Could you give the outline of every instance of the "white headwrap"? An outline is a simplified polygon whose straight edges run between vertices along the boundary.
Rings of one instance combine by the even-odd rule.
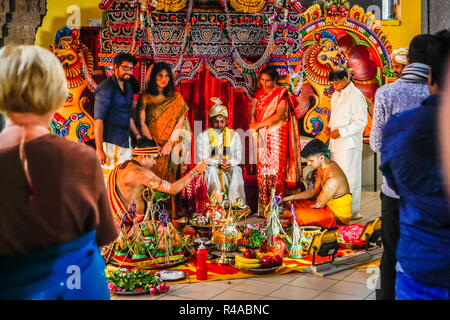
[[[228,112],[226,107],[225,107],[220,99],[216,97],[212,97],[210,100],[214,103],[209,112],[209,117],[211,118],[221,115],[227,118],[228,118]]]
[[[407,65],[408,63],[407,57],[408,53],[408,48],[399,48],[401,49],[393,50],[393,51],[391,55],[391,59],[396,62],[403,65]]]

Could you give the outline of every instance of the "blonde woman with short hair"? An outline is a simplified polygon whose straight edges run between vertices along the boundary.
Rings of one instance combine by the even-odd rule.
[[[105,263],[98,249],[116,238],[117,232],[114,226],[108,202],[101,168],[94,151],[87,146],[66,140],[50,133],[48,129],[53,113],[64,104],[68,91],[64,72],[57,58],[48,50],[35,46],[8,46],[0,50],[0,112],[5,112],[6,126],[0,134],[0,167],[4,169],[0,175],[0,192],[1,198],[0,223],[0,299],[110,299],[104,272]]]

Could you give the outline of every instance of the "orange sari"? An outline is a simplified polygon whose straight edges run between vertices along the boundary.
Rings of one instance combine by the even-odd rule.
[[[145,109],[146,118],[146,125],[147,125],[151,135],[157,144],[162,147],[167,143],[175,128],[179,120],[183,117],[185,117],[184,126],[182,129],[190,133],[190,127],[185,115],[189,109],[182,96],[178,91],[175,95],[160,103],[148,103],[151,98],[149,94],[143,94],[140,99],[138,110]],[[172,183],[181,177],[180,165],[171,161],[171,156],[170,154],[166,156],[161,156],[157,158],[156,164],[152,167],[152,171],[160,178]],[[177,145],[183,142],[183,138],[181,135],[179,141],[175,143],[173,149],[177,150]]]
[[[293,112],[293,106],[286,88],[278,87],[266,94],[263,93],[257,97],[256,112],[256,120],[259,124],[275,114],[281,101],[285,101],[288,108],[288,121],[283,121],[271,126],[259,129],[257,145],[258,151],[258,160],[257,164],[258,172],[258,215],[263,216],[265,208],[270,203],[271,191],[274,187],[277,195],[284,192],[286,187],[295,187],[300,180],[301,176],[300,140],[297,120]]]

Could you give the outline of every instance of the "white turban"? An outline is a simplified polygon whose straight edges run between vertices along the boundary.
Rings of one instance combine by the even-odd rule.
[[[401,49],[393,50],[393,51],[391,55],[391,59],[396,62],[403,65],[407,65],[408,63],[407,57],[408,53],[408,48],[399,48]]]
[[[228,118],[228,112],[226,107],[225,107],[220,99],[216,97],[212,97],[210,100],[214,103],[209,112],[209,117],[211,118],[221,115],[227,118]]]

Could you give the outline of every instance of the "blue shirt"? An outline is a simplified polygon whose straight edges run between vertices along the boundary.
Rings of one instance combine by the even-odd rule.
[[[443,174],[442,162],[439,153],[439,139],[437,121],[439,106],[439,96],[434,95],[426,99],[420,107],[392,116],[384,128],[381,152],[381,164],[380,168],[384,174],[390,187],[400,196],[400,235],[396,255],[399,263],[405,274],[415,280],[428,286],[450,288],[450,203],[446,196]]]
[[[100,83],[94,93],[95,95],[94,118],[103,120],[103,141],[125,148],[130,148],[129,141],[130,122],[132,109],[133,97],[133,89],[132,84],[128,81],[124,81],[124,91],[121,90],[114,74],[107,79]]]
[[[372,150],[379,153],[381,146],[383,128],[392,115],[417,107],[429,96],[429,89],[426,82],[413,82],[400,78],[392,83],[381,87],[377,90],[374,101],[374,109],[370,139],[370,145]],[[381,190],[384,194],[392,198],[398,198],[398,195],[387,185],[384,175]]]

